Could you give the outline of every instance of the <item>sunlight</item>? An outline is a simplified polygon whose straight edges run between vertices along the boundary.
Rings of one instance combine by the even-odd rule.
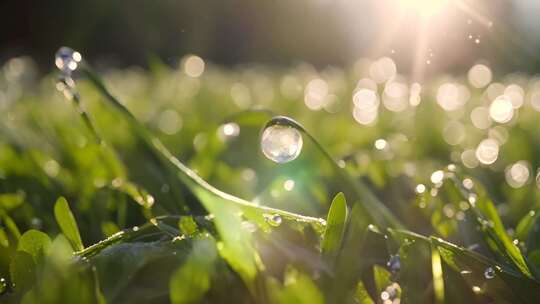
[[[451,0],[398,0],[403,7],[407,9],[411,10],[423,17],[429,17],[434,15],[442,10]]]

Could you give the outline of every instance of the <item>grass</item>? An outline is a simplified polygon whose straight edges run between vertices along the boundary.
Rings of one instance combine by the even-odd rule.
[[[435,79],[423,85],[421,103],[395,112],[388,100],[379,106],[377,123],[367,126],[359,124],[351,115],[353,92],[366,70],[328,68],[318,71],[306,64],[287,69],[252,65],[228,69],[208,64],[200,77],[190,77],[185,71],[154,62],[149,70],[107,70],[102,77],[81,61],[72,81],[70,72],[55,89],[55,75],[33,79],[31,62],[18,58],[7,63],[0,78],[0,110],[5,118],[0,123],[0,301],[10,303],[393,303],[534,303],[540,293],[540,248],[536,169],[540,164],[540,142],[535,131],[538,114],[528,101],[535,89],[534,79],[515,74],[501,79],[503,85],[518,84],[525,89],[525,103],[506,124],[489,121],[490,126],[480,129],[470,119],[473,109],[491,105],[485,89],[468,88],[468,102],[449,112],[435,101],[441,83],[467,83],[465,76]],[[277,123],[298,129],[304,142],[298,159],[277,165],[265,157],[259,148],[262,128]],[[304,86],[314,79],[322,79],[329,89],[324,109],[309,110],[304,102]],[[467,157],[485,138],[494,138],[500,147],[495,162],[482,165]],[[233,122],[239,132],[226,132],[224,126]],[[384,96],[383,84],[376,89]]]

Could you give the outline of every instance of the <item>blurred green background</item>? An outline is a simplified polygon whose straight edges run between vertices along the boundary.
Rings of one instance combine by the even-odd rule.
[[[419,16],[408,13],[397,27],[394,23],[400,0],[313,0],[256,2],[247,0],[213,1],[136,0],[132,1],[74,1],[64,0],[54,1],[8,0],[0,2],[0,9],[3,13],[0,30],[0,62],[15,56],[29,55],[37,62],[42,71],[49,71],[52,65],[51,57],[60,45],[67,45],[83,51],[92,62],[115,67],[136,65],[147,66],[149,58],[156,56],[174,66],[180,57],[188,53],[195,53],[217,64],[230,65],[249,62],[262,62],[286,65],[302,60],[319,66],[349,64],[362,57],[380,56],[395,51],[394,57],[403,72],[411,70],[417,43]],[[483,0],[479,1],[462,1],[471,9],[465,10],[454,3],[430,27],[434,28],[428,47],[436,54],[431,67],[433,71],[463,71],[479,59],[485,59],[496,65],[498,71],[534,71],[538,68],[540,44],[538,16],[540,12],[540,5],[534,0]],[[482,43],[474,46],[467,37],[471,34],[480,37]],[[396,32],[389,43],[380,47],[380,42],[392,31]],[[489,29],[477,19],[479,15],[493,24]]]

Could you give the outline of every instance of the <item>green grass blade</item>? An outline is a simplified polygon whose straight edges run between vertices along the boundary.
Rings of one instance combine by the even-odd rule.
[[[348,212],[345,196],[344,194],[340,192],[335,197],[333,200],[328,214],[326,230],[325,230],[321,247],[322,253],[327,256],[332,258],[335,257],[340,249],[345,231],[345,225],[347,220]]]
[[[71,244],[74,250],[77,251],[83,250],[84,248],[77,224],[73,214],[70,209],[68,203],[66,199],[61,196],[57,201],[54,207],[54,212],[56,220],[62,231]]]

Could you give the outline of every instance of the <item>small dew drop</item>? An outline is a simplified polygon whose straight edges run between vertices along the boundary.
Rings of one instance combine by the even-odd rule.
[[[385,290],[381,292],[380,297],[384,304],[389,303],[396,304],[400,303],[401,288],[399,284],[395,282],[393,282],[385,288]]]
[[[484,272],[484,277],[487,279],[492,279],[494,278],[496,274],[495,270],[491,267],[488,267]]]
[[[399,255],[395,254],[397,255],[391,255],[391,256],[387,263],[387,267],[393,272],[395,273],[400,271],[401,265],[400,259]]]
[[[82,56],[79,52],[75,51],[68,47],[62,47],[55,53],[55,64],[63,73],[69,74],[73,71],[77,69],[78,63],[82,60]]]
[[[0,295],[4,293],[7,289],[8,285],[6,279],[4,278],[0,278]]]
[[[265,214],[264,216],[265,220],[270,226],[277,227],[281,225],[282,221],[282,217],[278,214]]]
[[[290,123],[286,123],[289,119],[281,118],[273,119],[265,128],[261,137],[261,148],[264,155],[269,159],[280,164],[292,161],[300,155],[302,149],[303,141],[300,131]]]

